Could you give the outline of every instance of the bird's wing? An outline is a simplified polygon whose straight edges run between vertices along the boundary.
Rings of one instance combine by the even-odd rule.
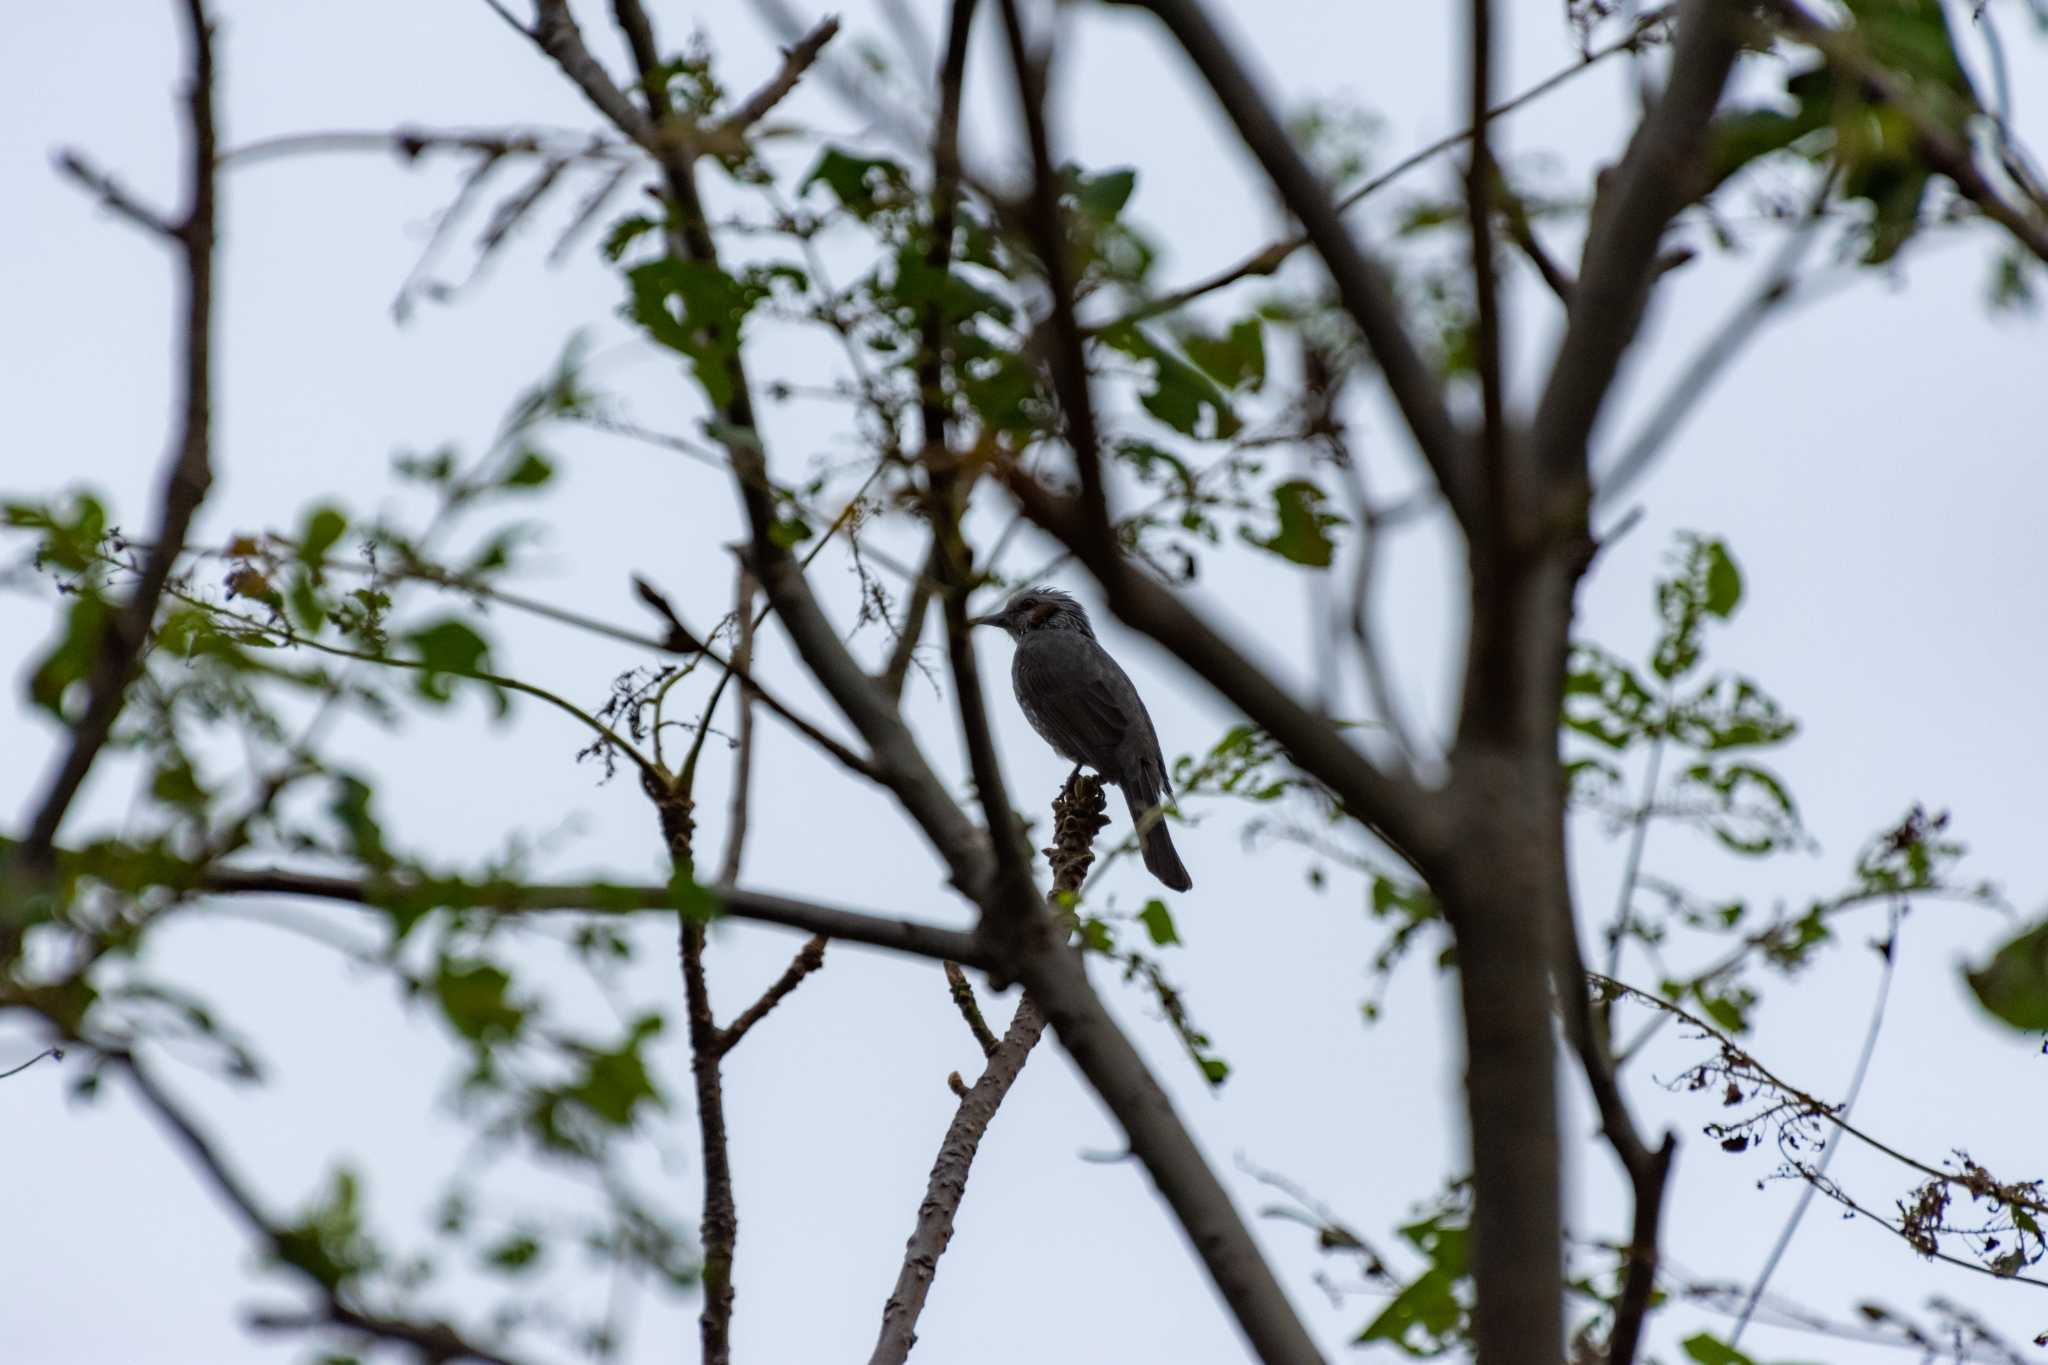
[[[1014,678],[1019,699],[1033,725],[1055,748],[1071,760],[1086,763],[1112,777],[1119,776],[1119,756],[1135,723],[1150,731],[1133,688],[1099,646],[1078,637],[1054,648],[1020,647],[1015,657]]]

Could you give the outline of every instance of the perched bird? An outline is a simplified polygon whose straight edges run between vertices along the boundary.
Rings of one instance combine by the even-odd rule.
[[[1176,892],[1190,890],[1192,882],[1173,845],[1161,806],[1171,795],[1161,748],[1150,718],[1131,680],[1096,640],[1084,609],[1073,597],[1054,589],[1033,587],[1017,592],[1000,611],[973,620],[972,625],[996,625],[1014,640],[1013,682],[1020,708],[1035,729],[1063,758],[1096,771],[1106,782],[1122,788],[1140,838],[1144,864],[1157,879]]]

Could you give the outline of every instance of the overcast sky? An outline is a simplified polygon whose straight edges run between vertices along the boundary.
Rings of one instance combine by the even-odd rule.
[[[1702,890],[1798,900],[1845,886],[1859,843],[1918,800],[1951,811],[1972,863],[2032,914],[2044,900],[2041,697],[2048,348],[2040,323],[1987,314],[1988,233],[1928,245],[1775,324],[1742,358],[1635,495],[1645,520],[1601,560],[1582,597],[1582,634],[1630,652],[1649,639],[1648,584],[1679,528],[1727,536],[1751,585],[1742,615],[1712,641],[1719,664],[1761,676],[1805,724],[1783,763],[1821,850],[1757,875],[1678,833],[1654,836],[1647,865]],[[227,180],[216,482],[198,538],[289,525],[315,494],[379,507],[395,450],[485,442],[508,401],[583,327],[597,338],[598,372],[647,422],[681,430],[696,414],[670,363],[633,343],[613,316],[619,288],[590,248],[549,272],[536,233],[458,302],[395,324],[389,307],[454,179],[378,155],[270,162]],[[1379,1028],[1357,1023],[1376,934],[1352,886],[1316,896],[1287,852],[1246,853],[1230,809],[1177,836],[1198,888],[1175,905],[1188,945],[1169,962],[1234,1075],[1209,1094],[1143,998],[1101,983],[1247,1211],[1270,1201],[1234,1160],[1283,1171],[1376,1240],[1462,1162],[1457,1038],[1447,981],[1420,959],[1399,974]],[[141,525],[166,442],[172,298],[165,255],[55,176],[51,151],[77,145],[154,203],[175,202],[181,57],[170,4],[16,6],[0,54],[4,449],[0,487],[9,497],[89,482]],[[933,966],[843,946],[726,1068],[741,1228],[735,1357],[748,1363],[842,1359],[869,1349],[952,1100],[943,1078],[977,1060]],[[123,1094],[92,1108],[65,1102],[69,1066],[42,1065],[0,1086],[0,1358],[29,1365],[290,1361],[304,1346],[244,1334],[241,1309],[287,1296],[259,1283],[245,1238]],[[1056,1047],[1037,1053],[988,1135],[919,1336],[922,1361],[1242,1361],[1242,1342],[1139,1167],[1082,1158],[1119,1150],[1113,1126]],[[434,1027],[323,951],[247,922],[194,917],[160,944],[158,968],[211,994],[272,1061],[276,1084],[250,1095],[172,1070],[276,1208],[296,1207],[341,1157],[366,1169],[379,1226],[408,1243],[464,1140],[442,1102],[452,1058]],[[281,132],[399,125],[591,124],[559,74],[479,3],[268,3],[221,3],[224,123],[230,145]],[[659,876],[660,849],[643,797],[572,762],[583,736],[534,706],[500,729],[473,703],[391,734],[350,725],[336,747],[381,778],[391,822],[446,862],[483,855],[515,832],[565,832],[546,860],[561,871]],[[1955,968],[2006,931],[1985,914],[1929,908],[1913,915],[1860,1120],[1901,1148],[1936,1160],[1960,1146],[2009,1180],[2040,1174],[2048,1058],[1974,1013]],[[1081,14],[1061,81],[1063,147],[1086,164],[1141,167],[1132,213],[1167,242],[1166,279],[1195,279],[1268,239],[1278,223],[1239,151],[1149,26],[1121,12]],[[651,573],[707,621],[726,588],[736,511],[716,473],[616,439],[573,433],[532,593],[630,621],[629,573]],[[953,924],[965,921],[911,827],[888,805],[765,720],[748,883]],[[1344,95],[1384,116],[1380,164],[1459,125],[1453,6],[1267,0],[1237,31],[1288,101]],[[1667,1253],[1701,1278],[1751,1277],[1797,1193],[1763,1153],[1726,1157],[1697,1133],[1710,1107],[1658,1088],[1699,1052],[1671,1033],[1635,1069],[1638,1103],[1684,1133]],[[1774,1286],[1835,1317],[1869,1297],[1912,1309],[1939,1294],[1971,1304],[2022,1342],[2048,1326],[2048,1296],[1916,1260],[1885,1231],[1815,1208]],[[1770,995],[1757,1039],[1772,1067],[1828,1097],[1846,1084],[1878,974],[1870,918],[1822,968]],[[1421,528],[1394,555],[1379,608],[1406,695],[1439,726],[1451,708],[1458,588],[1443,528]],[[1612,449],[1763,264],[1759,250],[1678,273],[1600,440]],[[1560,184],[1618,152],[1627,69],[1614,64],[1505,124],[1505,154],[1554,154]],[[1198,592],[1240,639],[1280,656],[1306,648],[1309,589],[1289,570],[1234,562]],[[494,620],[500,668],[590,702],[638,655],[625,648],[507,616]],[[1212,742],[1231,714],[1158,651],[1107,623],[1101,632],[1142,688],[1171,754]],[[1379,1301],[1325,1298],[1307,1230],[1264,1221],[1259,1232],[1320,1342],[1338,1357]],[[773,67],[773,43],[749,5],[651,6],[672,42],[703,25],[738,88]],[[714,992],[728,1015],[779,971],[796,941],[775,930],[734,925],[714,936]],[[55,751],[52,727],[13,699],[0,713],[0,810],[23,810]],[[1508,9],[1504,91],[1572,60],[1557,4]],[[2048,47],[2007,14],[2019,131],[2048,144]],[[1051,796],[1066,770],[998,694],[1002,746],[1020,803]],[[1611,1158],[1589,1138],[1575,1143],[1576,1234],[1621,1236]],[[0,655],[16,697],[51,623],[47,599],[0,595]],[[631,1359],[689,1358],[695,1302],[644,1312]],[[983,48],[969,138],[987,157],[1001,151],[1010,92]],[[1589,822],[1574,849],[1587,913],[1609,906],[1619,851]],[[913,710],[935,763],[961,772],[947,698],[913,685]],[[1884,1209],[1910,1182],[1863,1152],[1845,1151],[1835,1174]],[[650,921],[632,993],[672,998],[672,929]],[[784,472],[850,439],[817,409],[784,431]],[[1759,1359],[1860,1359],[1856,1351],[1764,1328],[1745,1339]],[[689,1113],[676,1111],[666,1176],[693,1217],[698,1179]],[[1555,332],[1556,308],[1517,294],[1521,383]],[[862,125],[812,82],[786,110],[853,139]],[[1414,479],[1395,432],[1380,424],[1365,439],[1388,486]],[[95,784],[67,832],[118,821],[126,794]],[[770,627],[766,674],[825,716]],[[699,796],[706,849],[722,835],[723,770]],[[847,37],[890,41],[868,4],[847,5]],[[20,1028],[0,1031],[0,1070],[42,1045]],[[1111,883],[1126,908],[1150,893],[1129,865]],[[660,1054],[682,1096],[687,1060],[676,1042]],[[1000,680],[1009,646],[989,639],[983,668]],[[1667,1341],[1703,1321],[1687,1309],[1658,1328]],[[1449,185],[1449,163],[1416,179],[1416,191]],[[822,579],[832,602],[852,602],[836,568]]]

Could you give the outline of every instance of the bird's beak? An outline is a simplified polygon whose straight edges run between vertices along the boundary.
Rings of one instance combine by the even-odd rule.
[[[1001,613],[996,613],[972,618],[967,621],[969,628],[985,625],[999,624]]]

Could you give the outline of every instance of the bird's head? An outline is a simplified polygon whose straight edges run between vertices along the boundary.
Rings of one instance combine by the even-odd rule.
[[[999,611],[971,620],[970,625],[993,625],[1003,629],[1015,640],[1039,631],[1069,631],[1093,638],[1093,633],[1084,609],[1078,601],[1064,592],[1044,587],[1029,587],[1016,592]]]

